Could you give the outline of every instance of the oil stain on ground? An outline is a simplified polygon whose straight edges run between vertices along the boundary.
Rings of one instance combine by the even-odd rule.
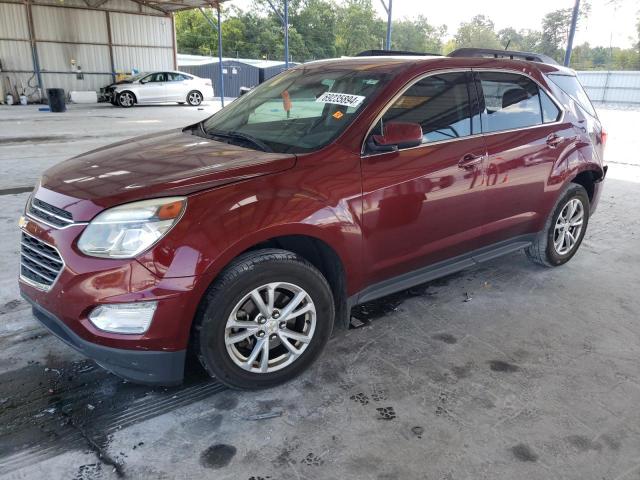
[[[426,283],[411,288],[373,301],[364,303],[353,308],[351,312],[352,317],[362,322],[365,322],[385,316],[397,310],[400,305],[410,298],[431,295],[435,295],[435,292],[428,291],[430,287],[442,287],[448,285],[450,281],[461,276],[463,272],[460,272]]]
[[[505,361],[499,360],[493,360],[488,363],[492,371],[504,373],[514,373],[519,371],[521,368],[516,365]]]
[[[90,449],[102,462],[122,474],[123,458],[109,456],[108,447],[111,435],[120,429],[160,415],[208,397],[225,388],[197,370],[189,371],[181,387],[156,388],[128,383],[100,368],[90,361],[65,362],[51,359],[46,366],[37,363],[0,375],[0,475],[69,451]]]
[[[432,339],[441,341],[448,344],[455,344],[457,343],[457,339],[454,335],[447,333],[440,333],[432,336]]]
[[[517,460],[524,462],[536,462],[539,458],[537,454],[526,444],[521,443],[512,447],[511,451]]]
[[[200,458],[200,463],[207,468],[218,469],[227,466],[235,455],[237,451],[235,446],[224,444],[217,444],[209,447],[202,452]]]

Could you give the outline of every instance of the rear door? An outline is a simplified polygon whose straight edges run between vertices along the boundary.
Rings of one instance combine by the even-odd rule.
[[[463,71],[430,75],[416,82],[394,101],[374,127],[370,135],[379,134],[387,122],[402,122],[419,123],[424,134],[421,146],[383,153],[365,151],[362,161],[363,191],[363,230],[368,284],[372,284],[463,253],[481,246],[478,238],[483,222],[482,170],[486,150],[480,127],[475,91],[470,83],[471,73]]]
[[[569,126],[561,123],[561,111],[549,95],[532,79],[526,75],[501,71],[480,71],[475,73],[476,86],[481,102],[481,116],[488,157],[485,164],[486,194],[485,224],[483,236],[490,244],[540,230],[548,214],[549,180],[554,165],[572,141],[572,132]]]
[[[167,101],[177,101],[186,102],[189,87],[185,76],[174,72],[166,72],[167,80],[165,86],[166,97]]]

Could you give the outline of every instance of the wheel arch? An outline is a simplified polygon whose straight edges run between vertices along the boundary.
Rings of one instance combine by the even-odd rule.
[[[347,328],[349,323],[349,314],[347,304],[346,274],[345,267],[339,254],[326,242],[317,237],[305,234],[294,234],[273,237],[252,246],[245,251],[252,251],[264,248],[278,248],[295,253],[308,261],[321,272],[329,284],[333,293],[336,314],[334,326],[338,327]]]
[[[210,270],[205,278],[206,287],[203,291],[200,302],[206,297],[206,293],[220,275],[236,258],[248,252],[269,248],[276,248],[289,251],[297,254],[309,262],[321,272],[329,284],[334,298],[335,318],[334,327],[348,328],[350,318],[348,305],[347,272],[344,259],[337,250],[319,235],[305,231],[301,232],[274,233],[273,235],[264,235],[249,242],[236,245],[229,248],[218,257],[215,270]]]
[[[570,182],[583,186],[587,192],[590,201],[593,201],[595,193],[595,184],[603,178],[604,172],[598,169],[588,168],[589,169],[584,169],[576,173],[570,180]]]

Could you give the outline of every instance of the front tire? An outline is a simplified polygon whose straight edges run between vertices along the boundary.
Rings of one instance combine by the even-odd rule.
[[[200,307],[193,329],[193,347],[205,369],[214,377],[231,388],[253,390],[272,387],[290,380],[306,370],[318,357],[329,339],[334,321],[334,303],[330,288],[325,278],[313,265],[294,253],[276,249],[263,249],[243,254],[225,269],[206,294]]]
[[[128,108],[133,107],[136,101],[134,94],[128,91],[124,91],[124,92],[119,93],[117,98],[118,102],[118,106],[119,105],[124,108]]]
[[[194,106],[198,106],[202,103],[203,99],[203,98],[202,94],[198,91],[193,91],[189,92],[187,96],[187,101],[189,105]]]
[[[578,184],[570,183],[564,190],[547,220],[544,230],[540,233],[526,252],[529,259],[538,264],[548,267],[554,267],[562,265],[569,261],[575,254],[579,248],[586,232],[589,220],[590,204],[589,198],[585,188]]]

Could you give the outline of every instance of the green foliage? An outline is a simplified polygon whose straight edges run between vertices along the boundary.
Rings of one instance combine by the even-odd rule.
[[[426,17],[419,15],[415,20],[405,19],[392,22],[392,43],[391,48],[397,50],[402,50],[423,52],[430,53],[442,53],[443,42],[442,39],[446,35],[447,27],[443,25],[437,27],[429,24]]]
[[[454,37],[456,48],[471,47],[497,49],[501,49],[500,41],[495,31],[494,24],[490,19],[483,15],[476,15],[470,22],[462,23]]]
[[[573,12],[573,8],[566,8],[553,11],[545,15],[542,24],[542,35],[540,47],[541,51],[560,62],[564,60],[565,47],[567,43]],[[591,9],[590,3],[585,1],[581,3],[579,12],[577,28],[580,28],[580,21],[588,17],[590,13]]]
[[[346,0],[342,5],[334,5],[337,11],[337,17],[335,35],[336,54],[339,56],[344,55],[353,55],[365,50],[382,48],[383,40],[385,36],[385,23],[382,19],[378,18],[373,8],[371,0]]]
[[[289,0],[289,45],[291,60],[298,62],[356,54],[363,50],[384,48],[387,22],[377,15],[371,0]],[[394,20],[392,27],[392,49],[447,54],[457,48],[476,47],[517,50],[546,53],[559,61],[563,60],[572,14],[572,8],[550,11],[543,19],[540,30],[505,28],[496,32],[494,23],[485,15],[477,15],[468,22],[462,23],[451,39],[447,39],[447,27],[430,24],[422,14],[415,17]],[[280,18],[272,9],[267,0],[257,0],[247,11],[223,3],[223,56],[230,57],[284,59],[284,33]],[[637,22],[638,38],[631,49],[592,47],[587,43],[575,46],[572,58],[572,67],[578,69],[640,69],[640,17]],[[217,33],[197,9],[176,13],[175,19],[178,50],[182,53],[217,56]],[[583,0],[578,23],[590,13],[590,3]],[[283,12],[283,0],[272,0],[279,12]],[[206,13],[215,22],[216,12],[209,8]]]

